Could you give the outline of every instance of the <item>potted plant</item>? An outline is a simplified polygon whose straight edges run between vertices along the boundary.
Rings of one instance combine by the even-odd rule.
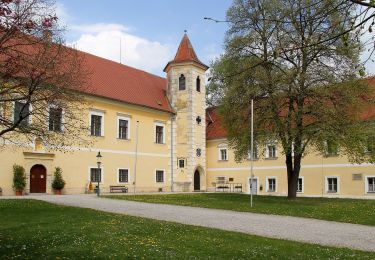
[[[60,167],[56,167],[55,170],[54,175],[54,179],[52,183],[52,187],[56,195],[61,195],[61,192],[65,185],[65,182],[62,177],[62,171]]]
[[[25,170],[22,166],[16,164],[14,165],[13,166],[13,189],[15,190],[16,196],[22,196],[26,185],[26,181]]]

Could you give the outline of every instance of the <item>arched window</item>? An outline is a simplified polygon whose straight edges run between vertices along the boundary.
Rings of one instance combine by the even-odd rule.
[[[201,90],[200,77],[198,76],[196,79],[196,89],[199,93]]]
[[[186,88],[185,76],[182,74],[181,75],[179,78],[179,90],[185,90]]]

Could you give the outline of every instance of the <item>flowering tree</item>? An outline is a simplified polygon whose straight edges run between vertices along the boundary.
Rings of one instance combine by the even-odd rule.
[[[60,148],[70,145],[74,142],[89,143],[81,133],[88,127],[82,118],[82,112],[85,106],[81,93],[89,91],[86,84],[88,73],[84,65],[84,58],[83,54],[64,45],[63,30],[59,24],[54,8],[54,2],[50,0],[0,0],[0,60],[1,64],[0,73],[0,137],[4,142],[24,145],[33,141],[37,138],[49,147]]]

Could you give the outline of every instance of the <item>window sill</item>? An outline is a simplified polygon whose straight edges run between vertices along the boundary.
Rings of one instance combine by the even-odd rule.
[[[228,162],[228,160],[218,160],[218,162]]]
[[[259,158],[255,158],[253,159],[247,159],[247,161],[259,161]]]
[[[92,137],[97,138],[104,138],[104,135],[100,136],[93,135],[89,135]]]
[[[127,139],[117,138],[118,141],[125,141],[130,142],[131,140],[132,139]]]
[[[273,191],[269,190],[266,192],[271,193],[275,193],[276,191],[275,190]]]
[[[166,143],[160,143],[154,142],[154,144],[159,145],[166,145]]]
[[[327,194],[338,194],[338,192],[336,191],[326,191]]]
[[[270,158],[265,158],[265,160],[277,160],[279,158],[277,157],[268,157]]]

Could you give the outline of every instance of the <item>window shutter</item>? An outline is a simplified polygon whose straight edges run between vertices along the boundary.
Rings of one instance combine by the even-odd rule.
[[[269,150],[268,145],[266,145],[265,150],[265,158],[269,158]]]

